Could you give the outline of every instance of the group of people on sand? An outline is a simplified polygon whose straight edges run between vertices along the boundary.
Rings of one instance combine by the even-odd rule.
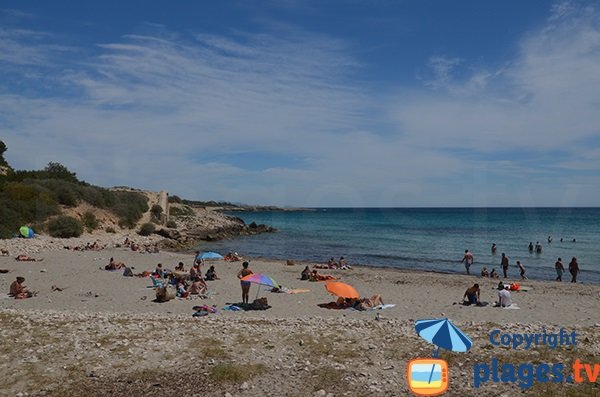
[[[339,297],[336,302],[336,306],[343,309],[349,308],[353,308],[357,310],[367,310],[371,309],[384,305],[383,299],[380,294],[376,294],[368,298],[349,298]]]
[[[229,253],[224,256],[224,260],[230,262],[241,261],[242,259],[242,257],[237,254],[239,253],[235,252],[227,252]]]
[[[328,260],[326,264],[320,265],[319,264],[315,265],[314,264],[314,268],[319,269],[335,269],[348,270],[352,268],[347,264],[347,262],[343,256],[341,256],[339,260],[339,261],[336,262],[334,258],[332,257]]]
[[[464,263],[467,275],[471,274],[470,269],[474,261],[474,255],[467,249],[464,254],[463,258],[460,262]],[[576,284],[577,280],[577,276],[580,271],[576,257],[573,257],[569,265],[569,271],[572,277],[571,282]],[[503,278],[508,278],[508,272],[510,265],[510,258],[504,253],[501,254],[500,266],[502,270]],[[565,270],[560,257],[555,264],[555,268],[557,275],[556,281],[562,281],[562,275]],[[494,267],[490,273],[485,265],[481,271],[481,277],[500,278]],[[519,270],[521,280],[525,280],[529,278],[526,275],[526,267],[517,259],[516,264]],[[538,241],[535,246],[530,241],[530,250],[534,249],[541,251],[541,245]],[[497,248],[496,244],[492,244],[492,253],[495,253]]]
[[[159,253],[160,251],[159,246],[158,248],[158,243],[153,244],[149,244],[139,245],[134,241],[126,237],[123,244],[117,244],[116,246],[117,248],[122,247],[129,248],[133,251],[143,253]]]
[[[92,243],[89,242],[84,245],[76,246],[64,246],[63,248],[68,250],[79,251],[99,251],[104,249],[107,248],[107,244],[101,245],[97,240]]]
[[[206,281],[220,280],[214,266],[210,266],[204,277],[202,275],[201,262],[195,260],[188,272],[183,262],[178,263],[174,270],[164,269],[160,262],[150,276],[160,279],[165,278],[168,284],[176,287],[177,295],[182,298],[186,298],[191,295],[205,295],[208,291],[208,285]]]
[[[494,303],[494,307],[510,307],[512,306],[511,285],[506,285],[500,281],[497,287],[498,293],[498,300]],[[479,284],[475,283],[474,285],[468,288],[465,292],[463,296],[463,305],[474,305],[479,306],[483,305],[480,295],[481,295],[481,290]]]
[[[310,270],[309,265],[308,267],[307,265],[301,273],[301,280],[307,280],[312,282],[321,281],[325,281],[336,280],[335,276],[319,274],[317,269]]]

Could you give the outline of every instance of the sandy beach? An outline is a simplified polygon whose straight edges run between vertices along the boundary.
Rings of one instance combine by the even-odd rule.
[[[568,360],[575,354],[582,358],[600,354],[600,286],[528,280],[521,283],[531,290],[511,294],[519,310],[493,308],[498,280],[475,277],[355,266],[352,270],[319,270],[355,287],[363,297],[378,294],[395,307],[379,311],[333,310],[317,306],[336,299],[324,289],[324,283],[300,281],[300,274],[306,263],[288,264],[259,258],[249,258],[251,271],[268,275],[287,288],[310,290],[299,294],[273,293],[253,285],[249,297],[267,297],[270,310],[229,312],[221,310],[225,305],[242,301],[237,273],[242,262],[212,261],[221,280],[209,281],[210,298],[177,299],[164,303],[154,303],[155,293],[148,278],[122,277],[122,272],[102,270],[111,257],[134,267],[135,273],[154,269],[158,262],[171,269],[181,260],[189,270],[194,254],[165,252],[148,255],[113,246],[125,237],[108,235],[65,240],[47,238],[0,241],[0,247],[10,250],[11,256],[0,257],[0,268],[11,272],[0,275],[0,290],[4,295],[17,275],[25,277],[27,287],[39,293],[33,299],[0,298],[1,334],[4,341],[2,355],[9,358],[0,364],[3,381],[2,395],[157,395],[172,395],[175,389],[186,395],[265,395],[275,390],[277,395],[408,395],[405,374],[408,359],[431,356],[432,346],[418,337],[414,329],[414,320],[448,317],[474,340],[473,348],[466,354],[448,353],[447,360],[451,365],[449,395],[475,395],[472,363],[491,356],[508,357],[515,353],[489,344],[488,331],[497,328],[507,332],[537,332],[560,329],[577,330],[581,341],[575,349],[548,352],[546,348],[518,352],[522,359]],[[487,307],[467,307],[459,304],[466,289],[474,283],[481,285],[481,300],[490,303]],[[485,395],[522,395],[518,384],[489,383],[480,386]],[[586,384],[562,385],[543,384],[547,392],[578,393],[583,389],[597,394],[599,390]],[[97,239],[112,247],[99,251],[72,251],[61,248],[66,245],[76,245]],[[216,306],[218,312],[204,317],[192,318],[194,305]],[[40,262],[17,262],[13,257],[21,253],[45,259]],[[538,385],[527,392],[541,396]],[[517,282],[518,270],[510,269],[516,278],[504,281]]]

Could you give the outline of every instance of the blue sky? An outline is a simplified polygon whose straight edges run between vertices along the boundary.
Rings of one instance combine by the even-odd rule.
[[[17,168],[34,169],[59,160],[86,181],[104,186],[126,185],[153,190],[165,189],[186,198],[297,206],[598,206],[600,184],[600,10],[594,2],[498,1],[331,1],[193,2],[189,1],[81,2],[4,1],[0,1],[0,138],[8,145],[7,159]]]

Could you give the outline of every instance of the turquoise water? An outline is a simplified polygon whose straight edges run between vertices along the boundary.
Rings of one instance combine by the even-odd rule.
[[[245,237],[202,245],[201,249],[214,250],[221,252],[235,251],[247,256],[283,259],[302,259],[322,263],[332,256],[337,259],[343,255],[349,263],[448,272],[464,272],[464,266],[460,263],[465,249],[471,250],[476,258],[470,271],[479,273],[482,265],[500,272],[500,256],[504,251],[510,258],[509,276],[517,278],[519,274],[515,264],[518,259],[526,266],[528,278],[555,279],[554,262],[561,256],[566,268],[572,256],[577,257],[582,272],[579,277],[580,281],[600,283],[600,208],[496,208],[406,209],[375,208],[335,209],[328,208],[311,211],[234,213],[247,222],[266,223],[280,230],[276,233]],[[529,253],[527,246],[531,242],[541,241],[543,249],[541,254]],[[490,252],[492,242],[498,247],[495,255]],[[548,235],[553,237],[552,244],[547,242]],[[565,275],[562,280],[571,280]]]

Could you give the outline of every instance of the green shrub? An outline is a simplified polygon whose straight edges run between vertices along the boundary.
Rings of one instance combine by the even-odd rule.
[[[99,225],[99,222],[95,215],[90,211],[88,211],[83,214],[82,218],[82,222],[88,232],[92,232],[92,231],[97,229]]]
[[[108,227],[104,230],[108,233],[116,233],[115,229],[112,227]]]
[[[157,218],[159,218],[163,211],[163,209],[160,205],[156,204],[154,204],[151,208],[151,210],[150,210],[152,214],[153,215]]]
[[[169,220],[166,224],[167,227],[170,228],[177,228],[177,225],[175,221],[171,220]]]
[[[186,216],[190,216],[194,215],[194,210],[188,206],[182,206],[178,207],[172,206],[169,210],[169,215],[172,216],[177,217]]]
[[[155,232],[155,227],[153,223],[149,223],[149,222],[143,224],[138,232],[138,234],[144,236],[148,236]]]
[[[177,195],[173,195],[168,197],[168,202],[171,203],[182,203],[182,199],[178,196]]]
[[[53,219],[49,222],[48,227],[49,234],[53,237],[66,238],[75,237],[79,237],[83,232],[83,225],[79,220],[68,216],[62,215]]]
[[[113,212],[120,218],[119,225],[125,228],[133,228],[141,218],[144,213],[148,211],[147,197],[142,194],[134,192],[129,192],[117,191],[119,192],[114,192],[116,200],[116,204],[112,208]]]

